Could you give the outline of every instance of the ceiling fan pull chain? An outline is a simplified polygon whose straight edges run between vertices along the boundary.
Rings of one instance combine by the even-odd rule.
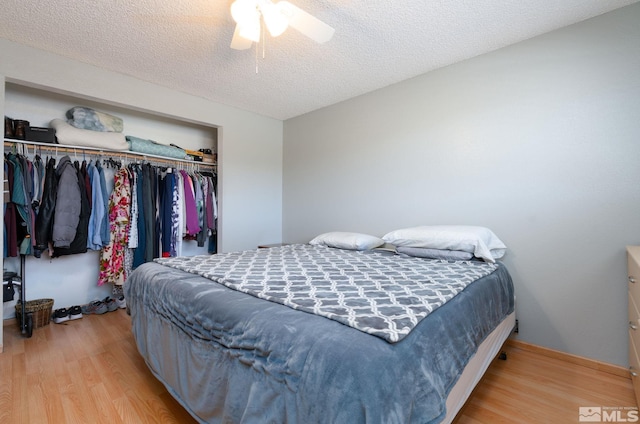
[[[260,39],[256,44],[255,60],[256,66],[256,74],[258,74],[258,68],[259,52],[260,44],[262,44],[262,59],[265,59],[266,55],[266,44],[265,29],[262,25],[261,30],[262,33]]]
[[[265,56],[265,48],[266,44],[265,29],[265,25],[263,25],[262,28],[262,57],[264,60]]]

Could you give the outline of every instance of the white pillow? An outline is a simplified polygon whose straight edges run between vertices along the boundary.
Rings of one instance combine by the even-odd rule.
[[[398,246],[455,250],[473,253],[476,257],[481,258],[488,262],[493,262],[503,256],[506,250],[504,243],[488,228],[475,226],[443,226],[422,226],[396,230],[384,235],[382,239],[386,242]]]
[[[84,147],[88,147],[113,150],[122,151],[126,151],[130,149],[123,133],[113,132],[105,132],[82,129],[77,128],[60,119],[53,119],[49,125],[55,129],[55,133],[59,144],[63,144]]]
[[[365,234],[349,232],[329,232],[320,235],[311,240],[308,244],[317,245],[324,245],[330,247],[352,250],[369,250],[373,248],[378,247],[384,244],[384,240],[377,237]]]

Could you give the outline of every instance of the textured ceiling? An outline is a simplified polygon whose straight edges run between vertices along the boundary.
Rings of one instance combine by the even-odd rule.
[[[238,51],[228,48],[235,28],[228,9],[233,0],[116,0],[88,1],[66,0],[3,0],[0,16],[0,37],[48,51],[231,106],[284,120],[406,79],[634,3],[638,0],[368,0],[289,0],[335,28],[335,36],[327,43],[320,46],[291,28],[278,38],[267,37],[262,58],[263,48]]]

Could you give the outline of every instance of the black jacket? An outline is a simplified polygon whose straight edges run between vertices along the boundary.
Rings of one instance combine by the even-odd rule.
[[[40,257],[40,254],[48,248],[48,244],[52,239],[52,232],[53,220],[56,202],[56,197],[58,181],[57,175],[55,171],[55,158],[50,158],[46,166],[45,181],[43,191],[43,195],[36,220],[36,243],[34,249],[34,256]]]

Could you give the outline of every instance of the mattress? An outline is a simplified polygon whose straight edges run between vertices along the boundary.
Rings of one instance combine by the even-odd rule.
[[[221,283],[221,275],[208,277],[150,262],[133,272],[125,285],[125,293],[132,318],[132,329],[139,350],[151,370],[181,404],[200,422],[288,423],[428,423],[442,422],[447,416],[447,398],[480,345],[514,310],[513,284],[505,266],[498,263],[490,273],[466,285],[460,292],[433,310],[399,341],[392,342],[332,319],[236,290]],[[428,260],[408,258],[418,266]],[[409,265],[404,258],[401,266]]]
[[[501,351],[503,345],[513,330],[516,324],[515,310],[503,320],[484,340],[466,366],[455,384],[448,394],[446,401],[446,415],[441,424],[448,424],[452,422],[460,411],[492,362]]]

